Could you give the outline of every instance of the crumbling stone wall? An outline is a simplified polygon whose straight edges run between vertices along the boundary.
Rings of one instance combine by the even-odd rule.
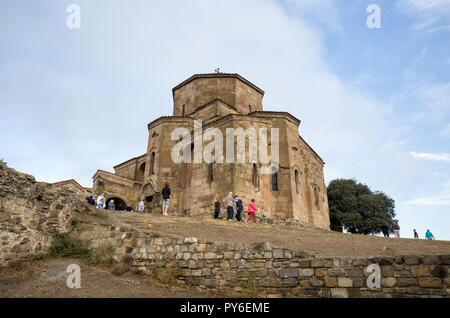
[[[344,298],[349,297],[360,298],[423,297],[450,298],[448,270],[450,266],[450,255],[432,256],[423,255],[419,256],[414,255],[390,257],[348,258],[343,257],[315,258],[305,252],[273,247],[268,243],[242,244],[209,242],[194,238],[160,237],[155,233],[134,232],[125,227],[87,223],[78,223],[72,232],[73,236],[82,240],[90,249],[110,244],[115,248],[114,256],[119,262],[126,254],[133,258],[133,267],[145,271],[155,264],[161,266],[175,262],[184,272],[178,279],[179,286],[192,286],[205,290],[219,290],[226,293],[240,292],[248,288],[250,282],[254,282],[259,297],[321,297]],[[367,267],[371,264],[378,264],[380,268],[380,288],[369,288],[366,281],[371,274]]]
[[[70,231],[71,219],[74,213],[86,211],[93,208],[78,199],[76,193],[64,188],[54,187],[50,184],[36,181],[33,176],[18,172],[0,162],[0,266],[5,265],[8,261],[28,257],[36,253],[46,251],[51,244],[52,234]]]

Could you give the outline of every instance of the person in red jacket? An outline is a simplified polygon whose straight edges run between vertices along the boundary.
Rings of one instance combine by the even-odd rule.
[[[258,210],[255,205],[255,199],[252,199],[248,207],[248,212],[249,216],[246,222],[248,223],[249,220],[253,217],[255,223],[256,223],[256,219],[255,212]]]

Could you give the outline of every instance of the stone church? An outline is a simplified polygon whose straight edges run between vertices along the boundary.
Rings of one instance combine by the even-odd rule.
[[[148,212],[161,213],[161,191],[167,181],[170,185],[172,196],[168,214],[191,215],[213,211],[216,197],[220,200],[222,213],[226,210],[224,199],[229,192],[239,195],[244,204],[244,216],[251,198],[255,199],[259,212],[270,218],[279,219],[294,219],[316,227],[329,228],[329,213],[327,195],[323,171],[324,162],[298,133],[300,120],[286,112],[264,111],[261,103],[265,92],[238,74],[218,73],[194,75],[173,88],[173,115],[161,117],[148,124],[148,141],[146,154],[130,159],[114,167],[114,173],[98,170],[93,177],[93,194],[105,193],[107,203],[113,198],[117,209],[137,209],[138,202],[143,198]],[[271,174],[261,174],[261,163],[199,163],[189,162],[175,163],[172,159],[171,150],[180,140],[172,140],[172,133],[175,129],[183,127],[192,132],[194,127],[194,120],[202,120],[203,130],[213,127],[219,129],[225,137],[227,128],[262,129],[279,128],[279,169]]]

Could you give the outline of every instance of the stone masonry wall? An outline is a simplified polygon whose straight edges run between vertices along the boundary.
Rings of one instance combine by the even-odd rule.
[[[194,286],[203,290],[217,290],[234,293],[242,291],[253,281],[257,289],[259,297],[331,297],[335,298],[348,297],[380,298],[401,297],[423,297],[450,298],[448,271],[450,263],[450,255],[432,256],[408,256],[357,258],[336,257],[332,258],[315,258],[302,251],[293,251],[288,249],[274,248],[268,243],[241,244],[201,241],[194,238],[160,237],[155,233],[130,232],[129,228],[88,223],[78,223],[71,235],[82,240],[89,247],[94,249],[101,246],[109,244],[115,247],[114,258],[119,261],[126,255],[133,257],[133,267],[146,271],[150,266],[157,265],[163,266],[175,262],[184,272],[178,279],[179,286]],[[366,267],[371,264],[378,264],[381,270],[380,277],[381,287],[373,289],[368,287],[367,280],[370,275]]]
[[[85,211],[91,209],[88,205],[79,200],[74,192],[64,188],[55,187],[48,183],[36,182],[33,176],[18,172],[0,162],[0,267],[12,260],[26,258],[38,252],[47,250],[51,243],[52,237],[56,233],[69,231],[73,213]]]

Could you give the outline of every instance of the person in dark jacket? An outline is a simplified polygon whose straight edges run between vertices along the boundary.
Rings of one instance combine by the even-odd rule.
[[[171,196],[171,192],[169,186],[169,182],[168,184],[166,181],[165,186],[162,190],[162,206],[163,214],[164,216],[168,216],[168,212]]]
[[[215,206],[214,219],[218,219],[220,212],[220,203],[219,199],[216,199]]]
[[[381,227],[382,232],[384,236],[385,237],[389,237],[389,231],[388,226],[387,224],[383,224]]]
[[[243,209],[242,201],[241,201],[237,195],[235,196],[236,208],[236,218],[239,223],[241,220],[241,213]]]

